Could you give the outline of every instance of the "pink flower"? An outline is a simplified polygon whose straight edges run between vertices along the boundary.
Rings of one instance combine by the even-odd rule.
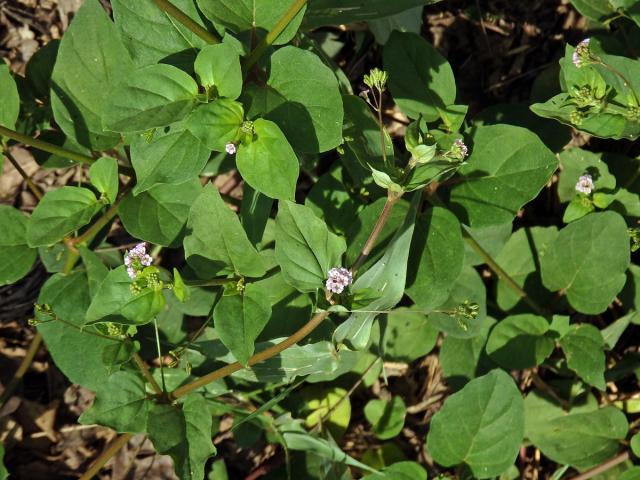
[[[146,245],[144,242],[138,244],[132,249],[127,251],[124,256],[124,263],[127,268],[127,272],[130,278],[135,280],[139,272],[143,270],[145,266],[150,266],[153,262],[153,258],[146,253]]]
[[[225,147],[226,152],[230,155],[234,155],[236,153],[237,149],[236,145],[233,143],[227,143]]]
[[[325,285],[327,290],[333,293],[339,294],[343,292],[345,288],[351,284],[353,280],[352,273],[347,269],[343,267],[337,268],[338,267],[330,269],[328,273],[328,277]]]

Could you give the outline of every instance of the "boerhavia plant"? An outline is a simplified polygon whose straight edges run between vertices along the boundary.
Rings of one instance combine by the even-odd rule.
[[[420,27],[396,30],[403,12],[430,1],[242,0],[111,0],[112,19],[98,0],[85,0],[61,40],[49,43],[31,58],[23,78],[0,66],[0,136],[7,161],[20,168],[11,152],[15,143],[30,147],[43,168],[78,168],[83,182],[43,192],[25,173],[25,182],[39,202],[28,216],[16,206],[0,206],[0,285],[15,284],[41,262],[49,273],[34,306],[35,335],[15,378],[2,393],[3,404],[12,395],[43,341],[56,367],[72,382],[96,393],[93,403],[79,418],[80,424],[108,426],[119,433],[80,477],[89,480],[136,434],[146,434],[158,452],[170,456],[179,479],[226,478],[224,457],[214,446],[223,418],[233,418],[232,432],[240,449],[266,441],[282,459],[269,478],[425,480],[429,478],[522,478],[521,452],[534,448],[537,460],[552,465],[553,478],[590,478],[609,469],[619,479],[640,478],[634,463],[638,452],[637,342],[624,332],[636,331],[640,271],[629,255],[639,247],[640,187],[638,160],[619,151],[639,153],[631,141],[640,136],[640,60],[625,34],[637,38],[640,1],[574,1],[576,8],[611,30],[566,47],[555,92],[532,107],[540,122],[507,124],[467,115],[467,105],[460,105],[452,68],[438,50],[417,33]],[[334,50],[313,33],[318,27],[368,21],[381,51],[378,64],[353,85],[341,69]],[[423,400],[388,393],[389,363],[417,366],[427,354],[448,388]],[[625,139],[615,154],[567,146],[557,121],[596,138]],[[346,452],[343,437],[354,417],[362,412],[374,440],[366,453]],[[418,416],[425,421],[408,449],[422,452],[409,457],[396,446],[407,424]],[[526,215],[540,196],[563,210],[549,221]],[[375,385],[376,396],[357,412],[351,395]],[[225,173],[243,189],[239,197],[222,187]],[[600,2],[606,13],[591,13]]]

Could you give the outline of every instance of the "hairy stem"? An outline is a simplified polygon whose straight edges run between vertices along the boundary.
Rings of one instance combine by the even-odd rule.
[[[145,378],[149,383],[154,391],[158,396],[162,396],[165,394],[149,371],[148,367],[144,361],[136,351],[132,357],[134,362]]]
[[[41,191],[24,170],[11,153],[8,149],[5,149],[4,154],[10,162],[23,178],[27,186],[33,194],[38,200],[42,199],[43,195]]]
[[[80,480],[91,480],[100,470],[120,449],[124,447],[133,436],[131,433],[126,433],[118,436],[102,453],[92,464],[88,470],[80,477]]]
[[[32,339],[25,356],[22,360],[18,368],[10,382],[6,386],[0,398],[0,408],[2,408],[22,379],[29,368],[42,342],[42,335],[37,331]]]
[[[259,42],[255,49],[251,51],[244,62],[243,69],[245,73],[255,64],[268,48],[272,44],[291,22],[294,18],[306,4],[308,0],[295,0],[291,6],[269,33]]]
[[[206,42],[210,44],[217,44],[221,42],[220,38],[217,34],[210,32],[205,28],[196,22],[181,10],[179,9],[168,0],[153,0],[157,7],[175,19],[192,32]]]
[[[627,461],[630,457],[629,452],[625,451],[597,466],[585,472],[570,479],[571,480],[588,480],[600,474],[609,470],[623,462]]]
[[[43,141],[39,139],[33,138],[2,126],[0,126],[0,136],[5,136],[13,140],[46,152],[64,157],[79,163],[90,165],[97,161],[92,157],[63,148],[48,142]],[[133,171],[130,167],[119,165],[119,172],[125,175],[132,176]]]
[[[384,206],[383,210],[365,244],[361,251],[361,252],[351,268],[351,271],[355,273],[359,269],[370,254],[383,228],[386,223],[391,212],[396,203],[400,200],[402,193],[388,192],[387,200]]]

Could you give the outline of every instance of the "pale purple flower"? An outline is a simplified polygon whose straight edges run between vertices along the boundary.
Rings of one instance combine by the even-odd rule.
[[[455,139],[454,144],[457,148],[459,152],[462,156],[462,158],[466,158],[468,155],[468,148],[465,144],[462,139]]]
[[[225,147],[226,152],[230,155],[234,155],[236,153],[237,149],[236,145],[233,143],[227,143]]]
[[[337,268],[337,267],[329,270],[328,275],[326,282],[326,289],[330,292],[338,294],[342,293],[346,287],[352,283],[353,279],[352,273],[347,269],[343,267]]]
[[[143,268],[152,264],[153,260],[151,256],[146,253],[146,245],[144,242],[138,244],[132,249],[127,251],[124,256],[124,263],[127,268],[127,273],[131,279],[135,280],[138,274]]]
[[[575,190],[578,192],[583,193],[587,195],[591,194],[594,188],[594,184],[591,175],[587,174],[583,174],[585,175],[580,176],[575,186]]]
[[[576,47],[572,56],[572,62],[578,69],[590,63],[590,52],[589,48],[590,42],[590,38],[586,38],[579,43]]]

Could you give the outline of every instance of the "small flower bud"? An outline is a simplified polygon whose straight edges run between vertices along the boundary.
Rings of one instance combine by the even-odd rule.
[[[329,270],[328,275],[325,286],[328,291],[334,293],[339,294],[343,292],[345,288],[351,284],[353,280],[352,273],[347,269],[343,267],[338,268],[336,267]]]
[[[225,147],[225,151],[230,155],[234,155],[236,153],[237,149],[236,145],[233,143],[227,143]]]
[[[577,45],[572,57],[572,62],[577,68],[581,68],[590,64],[594,62],[590,50],[590,38],[586,38]]]
[[[587,174],[583,174],[585,175],[580,176],[575,186],[575,190],[578,192],[583,193],[587,195],[591,194],[594,188],[594,184],[591,175]]]
[[[377,68],[373,68],[369,73],[364,75],[364,83],[371,89],[377,90],[381,92],[385,90],[388,77],[388,73]]]

